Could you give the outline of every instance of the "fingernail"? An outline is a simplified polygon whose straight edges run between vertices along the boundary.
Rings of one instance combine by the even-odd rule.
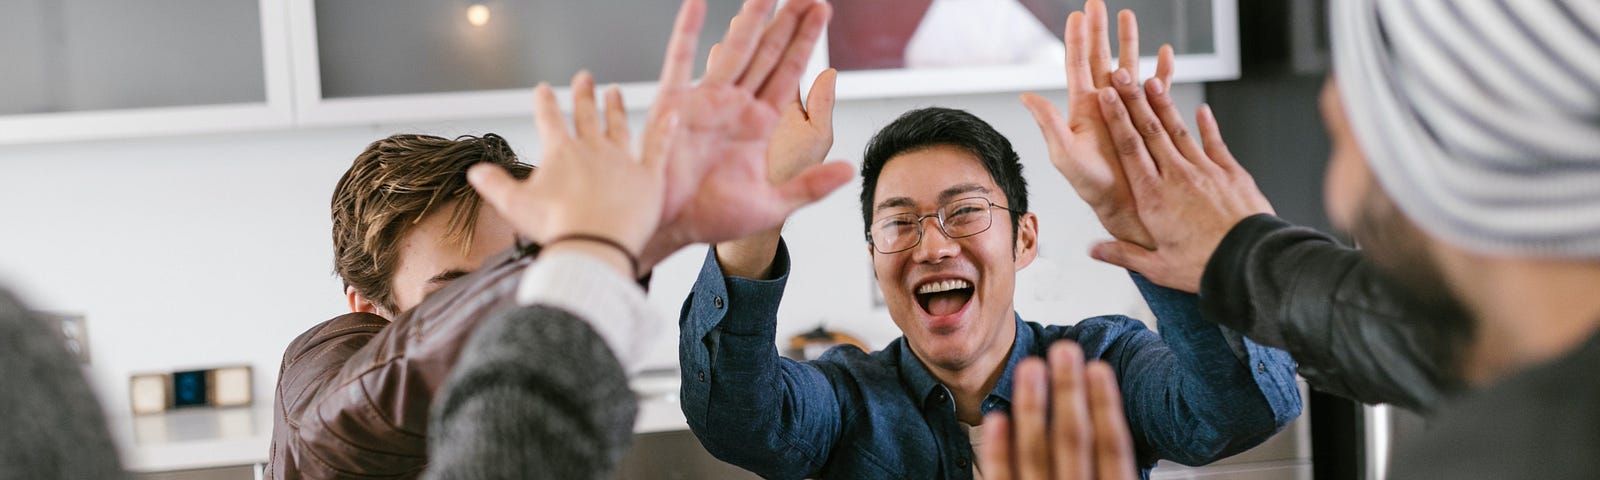
[[[1107,103],[1112,103],[1116,102],[1117,98],[1116,92],[1111,89],[1102,89],[1100,96],[1102,102]]]
[[[1117,83],[1123,85],[1128,85],[1131,81],[1131,77],[1126,70],[1122,69],[1117,69],[1113,74],[1113,80]]]
[[[1163,82],[1156,78],[1155,81],[1150,82],[1150,86],[1149,89],[1151,94],[1156,95],[1161,95],[1164,89]]]

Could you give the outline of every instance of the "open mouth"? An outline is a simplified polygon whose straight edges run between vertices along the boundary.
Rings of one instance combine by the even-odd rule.
[[[942,316],[959,312],[971,299],[974,292],[973,285],[968,281],[960,279],[946,279],[927,283],[917,287],[914,295],[918,304],[930,316]]]

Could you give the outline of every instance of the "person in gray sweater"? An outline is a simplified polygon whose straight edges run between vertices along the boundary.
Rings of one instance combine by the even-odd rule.
[[[0,479],[117,479],[125,477],[102,410],[80,367],[56,331],[42,319],[32,313],[8,290],[0,287],[0,385],[6,385],[0,394]]]
[[[644,149],[633,150],[619,90],[607,91],[604,110],[596,103],[593,78],[582,72],[573,78],[573,128],[569,128],[548,85],[535,89],[535,116],[545,151],[539,173],[523,180],[494,165],[475,165],[467,177],[482,199],[511,223],[520,236],[540,246],[537,260],[526,268],[516,289],[518,307],[484,322],[471,337],[437,397],[428,429],[429,466],[424,478],[610,478],[630,442],[637,405],[626,381],[664,321],[650,307],[636,278],[664,257],[689,244],[719,242],[778,227],[794,210],[818,200],[849,180],[852,168],[843,162],[807,166],[790,181],[775,184],[769,180],[767,156],[790,148],[780,123],[804,132],[806,114],[796,98],[800,73],[832,10],[823,2],[787,2],[768,23],[775,0],[749,0],[698,83],[691,82],[695,44],[705,7],[703,0],[686,0],[667,48],[659,94],[642,136]],[[760,56],[758,52],[784,51],[777,59]]]

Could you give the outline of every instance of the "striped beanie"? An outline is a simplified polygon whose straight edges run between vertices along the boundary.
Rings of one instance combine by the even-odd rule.
[[[1455,245],[1485,253],[1600,259],[1600,0],[1333,0],[1329,6],[1335,71],[1347,117],[1373,173],[1397,206],[1425,231]]]

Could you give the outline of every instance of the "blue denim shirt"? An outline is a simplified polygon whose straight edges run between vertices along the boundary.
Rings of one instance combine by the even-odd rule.
[[[788,250],[781,243],[774,267],[777,279],[766,281],[724,277],[714,253],[710,252],[680,316],[681,404],[690,428],[714,456],[767,478],[934,479],[971,479],[975,456],[967,436],[959,424],[951,394],[913,355],[903,337],[870,354],[850,346],[831,349],[816,361],[798,362],[779,356],[775,345],[776,315],[789,270]],[[1107,360],[1116,372],[1143,477],[1159,458],[1191,465],[1208,463],[1259,444],[1300,414],[1301,404],[1292,362],[1285,352],[1257,345],[1200,318],[1195,296],[1159,287],[1135,275],[1134,280],[1159,320],[1160,336],[1130,317],[1115,315],[1089,318],[1070,326],[1045,326],[1015,318],[1016,336],[1002,376],[980,405],[983,412],[1009,409],[1013,369],[1021,357],[1043,354],[1054,340],[1078,341],[1087,357]]]

